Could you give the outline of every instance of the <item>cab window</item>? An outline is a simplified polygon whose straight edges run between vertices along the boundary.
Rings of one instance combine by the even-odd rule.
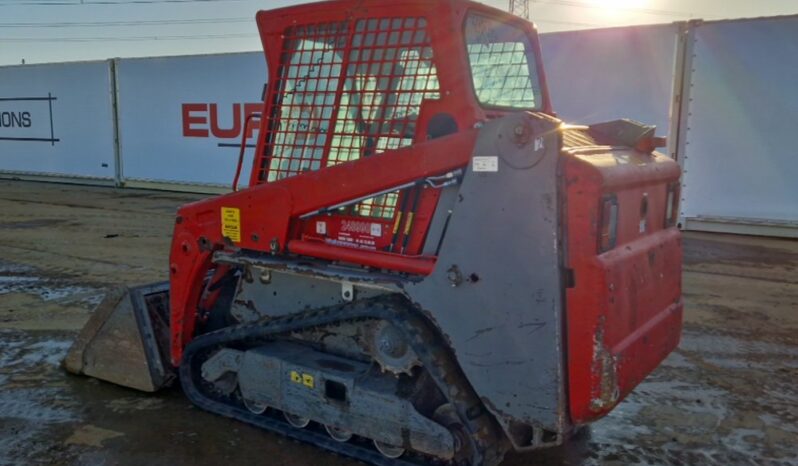
[[[538,110],[542,103],[542,94],[537,72],[535,56],[528,36],[524,30],[514,26],[477,13],[472,13],[467,16],[465,30],[468,57],[474,90],[478,101],[485,107],[494,107]]]

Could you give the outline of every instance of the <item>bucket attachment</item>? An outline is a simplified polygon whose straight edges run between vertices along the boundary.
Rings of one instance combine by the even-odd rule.
[[[154,392],[171,383],[176,374],[168,358],[169,332],[169,283],[165,282],[132,288],[118,288],[107,294],[74,342],[63,363],[67,371],[76,374],[82,374],[146,392]]]

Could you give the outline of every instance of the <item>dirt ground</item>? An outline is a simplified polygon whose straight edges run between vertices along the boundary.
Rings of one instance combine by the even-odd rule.
[[[165,279],[173,213],[178,205],[198,198],[194,195],[7,181],[0,181],[0,465],[217,465],[221,464],[350,465],[350,461],[193,408],[176,388],[152,396],[89,379],[67,375],[58,365],[76,334],[107,289],[120,284],[134,285]],[[690,233],[685,235],[684,289],[686,304],[685,327],[681,347],[641,385],[613,413],[560,449],[508,458],[506,465],[798,465],[798,241]]]

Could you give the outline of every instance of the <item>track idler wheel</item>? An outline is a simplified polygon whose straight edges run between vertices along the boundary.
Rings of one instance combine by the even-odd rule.
[[[433,420],[446,427],[450,430],[454,440],[455,457],[459,458],[467,458],[470,453],[465,447],[468,446],[467,435],[453,405],[449,403],[445,403],[437,408],[433,415]]]

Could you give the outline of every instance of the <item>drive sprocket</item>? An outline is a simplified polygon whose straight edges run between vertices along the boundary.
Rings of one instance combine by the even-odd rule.
[[[421,361],[397,328],[390,323],[382,320],[373,323],[369,333],[368,344],[371,355],[379,364],[383,372],[389,372],[397,375],[404,374],[411,375],[412,369],[421,365]]]

